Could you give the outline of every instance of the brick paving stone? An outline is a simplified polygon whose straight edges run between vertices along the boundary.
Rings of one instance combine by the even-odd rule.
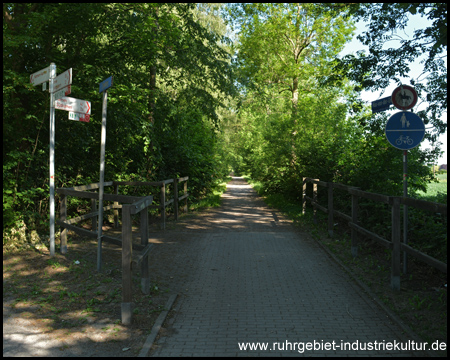
[[[424,354],[379,348],[368,351],[339,348],[345,343],[354,344],[358,342],[384,343],[396,341],[408,341],[407,337],[385,312],[371,303],[367,296],[315,242],[291,226],[282,216],[266,206],[251,187],[242,178],[234,178],[223,197],[222,206],[201,216],[201,221],[180,223],[183,228],[182,237],[196,239],[196,264],[192,268],[192,272],[186,275],[185,292],[177,301],[167,336],[161,336],[150,355],[155,356],[390,356],[423,356]],[[239,343],[267,343],[267,349],[239,350]],[[300,351],[297,344],[316,341],[316,349]],[[335,341],[336,349],[325,350],[323,345]],[[284,345],[284,350],[273,349],[274,344]],[[285,344],[295,344],[295,348],[290,348]],[[165,236],[171,232],[166,231],[159,236]]]

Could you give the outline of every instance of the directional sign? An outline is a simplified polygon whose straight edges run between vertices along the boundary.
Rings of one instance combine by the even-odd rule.
[[[417,93],[413,87],[406,85],[401,85],[394,90],[391,97],[393,102],[394,106],[401,110],[407,110],[413,108],[417,102],[418,98]]]
[[[50,88],[50,92],[55,92],[61,89],[62,88],[72,84],[72,68],[71,68],[56,77],[53,81],[53,89]]]
[[[50,76],[50,67],[48,67],[41,70],[30,75],[30,83],[32,83],[34,85],[38,85],[45,82],[49,80]]]
[[[112,86],[112,76],[111,76],[105,80],[104,81],[100,83],[99,90],[100,94],[101,93]]]
[[[91,114],[91,104],[90,102],[85,100],[81,100],[69,97],[63,97],[60,99],[55,101],[55,108],[57,109],[86,114]]]
[[[392,103],[391,96],[380,99],[376,100],[377,101],[372,102],[372,112],[375,113],[383,111],[388,110],[390,106]]]
[[[68,86],[59,90],[54,93],[54,99],[57,100],[70,94],[71,92],[71,85]]]
[[[408,150],[417,147],[423,139],[425,132],[425,127],[421,118],[417,115],[410,112],[402,111],[391,116],[387,122],[385,131],[386,137],[390,144],[395,147],[402,150]]]
[[[89,122],[90,120],[90,116],[89,114],[85,114],[74,112],[69,112],[68,120],[72,120],[85,122]]]

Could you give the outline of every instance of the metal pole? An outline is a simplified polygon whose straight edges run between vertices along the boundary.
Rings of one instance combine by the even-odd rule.
[[[403,195],[404,197],[408,197],[407,174],[407,155],[408,151],[404,149],[403,160]],[[407,205],[403,205],[404,214],[403,229],[403,242],[406,246],[408,242],[408,207]],[[407,254],[404,250],[403,255],[404,255],[403,262],[403,273],[406,274],[407,272]]]
[[[107,99],[107,89],[103,93],[102,118],[101,144],[100,170],[100,175],[99,198],[99,202],[98,229],[98,242],[97,265],[97,271],[100,272],[101,270],[102,254],[102,236],[103,214],[103,205],[104,183],[105,159],[106,128]]]
[[[55,141],[55,112],[54,101],[53,84],[53,80],[56,76],[56,66],[53,62],[50,65],[49,87],[50,97],[50,140],[49,163],[49,171],[50,179],[49,183],[50,187],[50,256],[55,256],[55,181],[54,177],[55,169],[54,163]]]

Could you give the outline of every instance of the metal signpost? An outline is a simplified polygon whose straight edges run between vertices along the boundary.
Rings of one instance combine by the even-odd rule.
[[[391,116],[386,124],[385,133],[387,139],[391,145],[403,151],[403,196],[408,197],[407,180],[407,151],[418,146],[424,138],[425,132],[425,127],[421,118],[412,112],[402,111]],[[391,97],[392,102],[394,106],[401,110],[405,110],[412,109],[417,102],[418,96],[414,88],[406,85],[401,85],[394,90]],[[408,207],[404,205],[403,240],[405,245],[407,244],[408,222]],[[407,255],[404,251],[403,273],[407,274]]]
[[[102,237],[103,215],[103,206],[104,184],[105,158],[106,131],[107,100],[107,89],[112,86],[112,76],[100,83],[99,89],[99,93],[103,93],[102,116],[101,146],[100,167],[100,175],[99,198],[99,204],[98,227],[98,242],[97,265],[97,271],[100,272],[101,270],[102,254]]]
[[[55,139],[55,114],[54,99],[54,95],[52,91],[50,91],[50,139],[49,162],[49,174],[50,178],[49,182],[50,188],[50,251],[50,256],[54,256],[55,252],[55,196],[54,161]],[[49,88],[52,89],[53,81],[56,76],[56,65],[53,63],[51,63],[50,67]]]
[[[54,162],[55,142],[55,108],[68,111],[76,111],[89,116],[91,107],[90,102],[64,97],[71,93],[72,75],[72,68],[56,77],[56,65],[52,62],[49,67],[43,69],[30,75],[30,83],[34,85],[43,84],[43,90],[46,90],[46,81],[49,81],[50,104],[50,140],[49,163],[50,207],[50,255],[54,257],[55,251],[55,201],[54,197],[55,191],[55,180],[54,176],[55,170]],[[61,252],[64,253],[68,250],[61,248]]]

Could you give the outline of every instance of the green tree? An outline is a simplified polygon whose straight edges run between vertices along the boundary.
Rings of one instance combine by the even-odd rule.
[[[244,79],[244,85],[260,87],[267,86],[275,88],[280,93],[288,90],[294,109],[296,107],[300,93],[309,93],[315,90],[319,80],[331,69],[327,65],[342,48],[354,29],[351,22],[342,16],[337,16],[319,4],[245,4],[240,8],[236,8],[231,12],[232,16],[240,22],[239,42],[237,46],[238,60]]]
[[[357,20],[367,21],[369,26],[366,32],[358,35],[358,39],[365,45],[369,46],[369,55],[360,52],[356,55],[348,55],[337,62],[336,68],[355,82],[358,90],[376,90],[386,88],[392,80],[400,84],[400,77],[410,78],[410,82],[417,90],[422,101],[428,102],[428,108],[418,114],[426,124],[434,125],[431,131],[427,131],[425,138],[432,142],[436,141],[437,137],[446,131],[447,124],[442,121],[441,115],[447,111],[447,68],[446,64],[447,36],[447,3],[362,3],[351,5],[349,14]],[[408,38],[401,32],[407,25],[412,15],[419,15],[427,18],[431,22],[429,27],[415,30],[412,38]],[[415,60],[421,58],[422,70],[421,74],[410,74],[410,64]],[[340,5],[330,5],[335,7]]]
[[[345,84],[337,87],[323,85],[324,80],[333,70],[332,61],[349,38],[353,29],[352,21],[319,4],[252,4],[232,7],[230,11],[230,19],[238,24],[239,38],[236,48],[237,55],[236,66],[243,89],[243,100],[239,115],[241,121],[252,134],[243,134],[244,166],[256,177],[265,181],[269,190],[284,190],[291,193],[298,189],[299,177],[307,171],[313,173],[312,168],[307,167],[315,157],[305,156],[309,147],[319,149],[319,144],[334,137],[333,133],[345,119],[345,112],[337,100],[344,95]]]
[[[223,35],[207,27],[200,19],[213,20],[219,25],[218,12],[202,15],[209,8],[187,4],[47,4],[3,3],[3,160],[4,228],[10,228],[21,218],[30,229],[40,224],[46,227],[48,199],[48,145],[49,93],[29,84],[29,75],[55,62],[59,74],[69,68],[73,69],[72,96],[92,101],[91,123],[67,121],[67,113],[56,110],[56,187],[67,186],[98,181],[100,142],[101,98],[97,85],[108,76],[114,76],[114,84],[108,93],[108,114],[105,179],[131,179],[152,180],[179,175],[190,176],[194,196],[199,196],[214,183],[214,179],[217,145],[215,129],[219,121],[218,110],[233,90],[229,53],[225,51]],[[72,21],[77,14],[82,14],[82,21]]]

